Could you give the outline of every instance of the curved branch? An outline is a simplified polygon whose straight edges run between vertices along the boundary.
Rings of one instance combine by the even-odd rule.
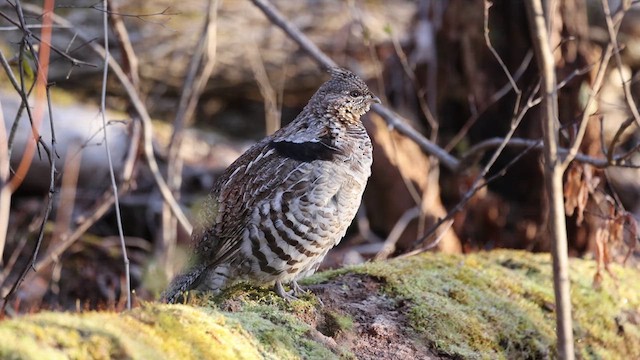
[[[443,149],[429,140],[405,122],[401,118],[388,108],[379,104],[375,104],[370,108],[386,121],[388,125],[417,143],[425,152],[438,158],[443,165],[453,171],[457,170],[460,164],[459,161],[449,154]],[[267,0],[251,0],[265,15],[274,24],[279,27],[324,69],[338,66],[334,61],[323,52],[298,29],[292,24]]]

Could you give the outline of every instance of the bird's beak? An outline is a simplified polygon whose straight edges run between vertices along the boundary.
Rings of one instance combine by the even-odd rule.
[[[381,100],[376,96],[372,94],[371,93],[371,98],[369,99],[369,103],[371,104],[376,103],[381,104]]]

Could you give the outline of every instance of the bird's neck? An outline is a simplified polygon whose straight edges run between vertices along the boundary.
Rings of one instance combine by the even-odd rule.
[[[295,138],[297,142],[304,141],[315,141],[329,134],[337,134],[354,135],[367,134],[364,126],[360,119],[361,114],[354,113],[350,112],[343,108],[331,107],[323,109],[315,106],[307,106],[303,110],[296,118],[293,122],[281,130],[279,136],[283,138]]]
[[[326,126],[333,127],[339,126],[347,130],[353,128],[363,128],[360,118],[363,113],[355,113],[347,108],[330,105],[326,107],[321,107],[305,108],[305,111],[309,111],[313,114],[313,118],[317,119],[325,123]]]

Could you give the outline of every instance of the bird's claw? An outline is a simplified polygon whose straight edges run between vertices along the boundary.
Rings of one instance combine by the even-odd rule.
[[[302,289],[295,279],[294,281],[292,281],[291,285],[293,293],[295,296],[299,296],[306,292],[306,290]]]
[[[277,281],[274,286],[274,290],[276,294],[283,298],[287,301],[290,302],[298,299],[296,291],[294,286],[294,290],[290,291],[286,291],[280,281]]]

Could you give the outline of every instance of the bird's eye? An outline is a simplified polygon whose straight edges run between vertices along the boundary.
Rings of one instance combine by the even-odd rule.
[[[349,93],[350,96],[356,98],[354,97],[358,97],[362,96],[362,93],[361,92],[357,90],[354,90]]]

